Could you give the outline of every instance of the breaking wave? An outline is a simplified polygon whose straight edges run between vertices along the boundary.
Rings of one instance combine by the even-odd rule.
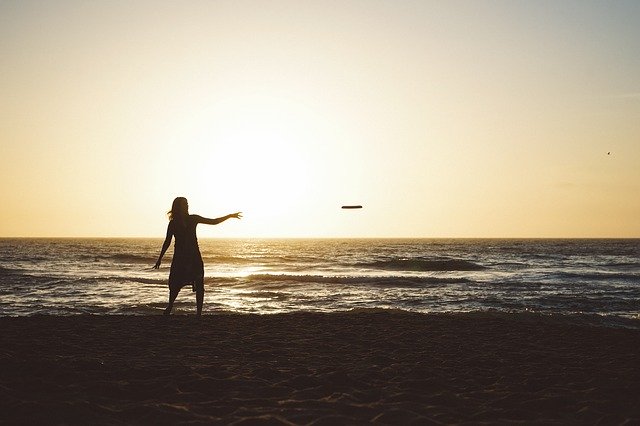
[[[300,284],[313,283],[351,285],[383,286],[396,287],[419,286],[435,284],[469,283],[473,281],[463,278],[418,277],[396,276],[386,276],[382,277],[368,276],[340,276],[306,275],[273,274],[252,274],[243,279],[253,283],[262,282],[275,282],[300,283]]]
[[[390,260],[384,260],[357,264],[362,267],[387,270],[408,271],[422,271],[426,272],[431,271],[478,271],[487,269],[486,267],[469,261],[458,259],[430,260],[424,259],[394,259]]]

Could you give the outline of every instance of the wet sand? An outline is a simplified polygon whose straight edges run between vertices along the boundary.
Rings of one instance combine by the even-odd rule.
[[[437,315],[366,311],[328,314],[297,313],[266,316],[223,314],[197,318],[193,316],[92,316],[0,318],[0,423],[53,424],[310,424],[321,425],[373,423],[402,424],[502,423],[571,424],[640,424],[640,330],[594,326],[572,319],[526,315],[491,314]]]

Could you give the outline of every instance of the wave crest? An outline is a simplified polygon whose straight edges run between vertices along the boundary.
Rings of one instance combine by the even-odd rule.
[[[486,267],[466,260],[458,259],[429,260],[427,259],[393,259],[391,260],[384,260],[358,264],[358,266],[377,269],[404,271],[477,271],[487,269]]]
[[[463,278],[418,277],[394,276],[386,276],[382,277],[370,276],[334,276],[312,275],[269,274],[253,274],[244,278],[252,283],[259,282],[266,282],[270,283],[277,282],[297,283],[301,284],[310,283],[352,285],[387,286],[397,287],[416,286],[431,284],[466,283],[472,282],[470,280]]]

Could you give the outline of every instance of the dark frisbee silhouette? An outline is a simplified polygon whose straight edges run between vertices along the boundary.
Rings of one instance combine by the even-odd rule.
[[[342,209],[360,209],[363,207],[360,205],[346,205],[342,206]]]

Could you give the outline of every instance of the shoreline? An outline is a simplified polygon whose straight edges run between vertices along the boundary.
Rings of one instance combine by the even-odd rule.
[[[293,310],[277,312],[255,312],[251,313],[217,308],[212,311],[203,311],[203,317],[252,316],[263,318],[293,315],[316,315],[320,316],[331,315],[402,315],[414,315],[428,317],[459,319],[467,318],[481,321],[492,320],[498,320],[522,322],[557,323],[575,326],[594,327],[617,329],[627,329],[640,331],[640,315],[624,315],[591,313],[527,311],[504,311],[495,309],[468,311],[436,311],[424,312],[416,310],[397,308],[375,307],[364,307],[339,310]],[[24,318],[101,318],[115,318],[124,317],[155,318],[162,317],[166,303],[159,303],[157,307],[145,311],[137,310],[118,312],[71,312],[59,314],[42,312],[24,315],[0,315],[0,322],[13,319]],[[178,300],[175,305],[170,318],[184,318],[195,317],[195,304],[190,301]]]
[[[588,423],[640,422],[640,330],[611,328],[531,315],[514,320],[507,315],[422,314],[397,311],[336,313],[242,314],[218,314],[201,316],[41,316],[0,318],[0,363],[0,422],[91,424],[137,423],[276,424],[335,424],[371,422],[397,424],[445,424],[465,422]]]

